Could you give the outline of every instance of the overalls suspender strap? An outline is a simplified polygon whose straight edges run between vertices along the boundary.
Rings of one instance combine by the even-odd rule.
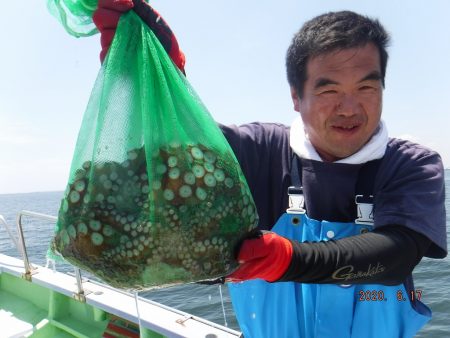
[[[294,153],[291,162],[291,185],[299,188],[302,187],[302,182],[301,178],[302,166],[300,158]]]
[[[378,160],[373,160],[365,163],[360,169],[356,183],[355,191],[356,195],[360,195],[364,196],[364,198],[369,196],[373,196],[374,192],[374,186],[375,178],[381,163],[381,159],[376,159]]]

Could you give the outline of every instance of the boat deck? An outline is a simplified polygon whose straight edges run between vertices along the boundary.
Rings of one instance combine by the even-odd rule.
[[[102,337],[108,338],[129,337],[153,338],[162,337],[192,337],[223,338],[240,337],[241,333],[208,321],[145,299],[139,298],[137,308],[135,296],[93,281],[83,281],[84,294],[81,298],[77,293],[77,285],[75,277],[39,266],[34,268],[31,280],[25,279],[23,261],[0,253],[0,337],[64,338],[69,337],[87,338]]]

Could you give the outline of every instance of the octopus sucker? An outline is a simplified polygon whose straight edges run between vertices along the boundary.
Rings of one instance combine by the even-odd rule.
[[[87,235],[88,231],[88,228],[86,224],[82,222],[83,223],[79,223],[77,226],[78,233],[79,235],[84,234],[82,235]]]
[[[78,191],[74,190],[72,190],[69,194],[69,199],[70,203],[74,204],[78,202],[80,199],[80,195]]]

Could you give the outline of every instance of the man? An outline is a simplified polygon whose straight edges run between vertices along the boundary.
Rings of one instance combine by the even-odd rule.
[[[241,266],[228,277],[229,282],[250,281],[242,283],[229,283],[236,314],[246,337],[412,337],[430,317],[430,310],[414,298],[408,296],[414,289],[411,273],[423,256],[442,258],[447,254],[445,223],[443,168],[439,154],[411,142],[388,138],[385,124],[381,120],[383,90],[388,55],[386,51],[389,36],[379,22],[348,11],[320,15],[305,24],[295,36],[287,54],[287,71],[294,108],[301,115],[290,128],[282,125],[254,123],[242,126],[220,126],[239,160],[253,195],[260,219],[259,230],[273,230],[254,233],[242,243],[238,256]],[[115,1],[104,2],[109,4],[99,8],[94,18],[99,29],[105,33],[105,28],[114,30],[115,26],[101,24],[115,11],[116,25],[123,8],[114,7]],[[288,206],[288,186],[298,186],[290,198],[304,200],[303,204],[291,205],[291,213],[284,214]],[[179,51],[170,55],[177,65]],[[109,46],[102,43],[104,50]]]

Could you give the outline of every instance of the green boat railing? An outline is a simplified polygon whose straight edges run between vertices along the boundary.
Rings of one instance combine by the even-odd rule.
[[[31,264],[28,256],[24,233],[23,231],[22,220],[24,216],[48,221],[56,223],[57,217],[41,213],[34,212],[25,210],[21,210],[17,215],[16,220],[18,239],[18,241],[12,233],[3,216],[2,215],[0,219],[4,224],[6,228],[9,235],[15,244],[18,250],[21,255],[24,264],[25,272],[23,277],[28,280],[31,280],[32,276],[36,271]],[[83,288],[81,272],[80,268],[74,267],[74,274],[76,279],[77,287],[77,292],[73,295],[75,299],[81,301],[85,301],[85,292]]]

